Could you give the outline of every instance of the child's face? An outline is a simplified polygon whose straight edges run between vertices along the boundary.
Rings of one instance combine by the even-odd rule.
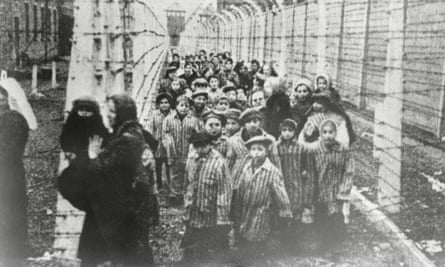
[[[168,100],[169,99],[163,98],[165,99],[161,99],[159,103],[159,107],[161,111],[168,111],[170,108],[170,104]]]
[[[246,94],[245,94],[243,89],[237,89],[237,100],[239,101],[243,101],[243,102],[247,101],[247,99]]]
[[[213,78],[209,80],[211,81],[209,82],[211,90],[212,89],[217,89],[219,86],[219,80],[217,78]]]
[[[231,136],[238,131],[239,131],[240,127],[240,126],[237,120],[232,119],[228,118],[227,121],[226,126],[226,130],[227,130],[229,135]]]
[[[305,85],[299,85],[296,89],[296,96],[297,100],[303,101],[308,99],[310,93],[309,88]]]
[[[179,102],[176,107],[177,111],[180,115],[186,115],[188,113],[189,109],[189,105],[184,101],[180,102]]]
[[[317,79],[317,88],[322,91],[327,89],[328,85],[328,84],[325,78],[321,77]]]
[[[252,95],[252,106],[255,107],[261,107],[265,106],[265,97],[263,92],[257,92]]]
[[[327,124],[323,126],[321,130],[321,134],[320,136],[322,140],[327,141],[334,141],[336,137],[336,131],[335,127],[331,124]]]
[[[281,135],[282,139],[287,140],[291,140],[295,135],[295,131],[292,129],[288,127],[283,127],[281,131]]]
[[[221,121],[216,118],[210,118],[205,122],[204,127],[204,129],[211,135],[215,137],[221,135],[222,129],[222,125]]]
[[[230,104],[229,104],[228,100],[224,99],[222,99],[218,101],[215,108],[216,109],[220,111],[226,111],[229,107]]]
[[[177,80],[176,80],[172,82],[171,85],[173,91],[177,91],[180,90],[180,82]]]
[[[193,99],[195,106],[199,108],[203,108],[206,105],[207,99],[205,96],[201,95],[198,96]]]
[[[226,92],[226,95],[229,100],[229,101],[233,102],[236,101],[237,97],[237,94],[235,90],[231,90],[231,91]]]
[[[252,159],[254,165],[255,164],[262,163],[265,159],[267,155],[267,147],[266,149],[265,145],[261,144],[257,143],[259,144],[253,144],[250,146],[249,153]]]
[[[252,133],[260,129],[260,125],[261,123],[259,119],[255,118],[251,119],[245,123],[245,129],[248,131],[246,132]]]

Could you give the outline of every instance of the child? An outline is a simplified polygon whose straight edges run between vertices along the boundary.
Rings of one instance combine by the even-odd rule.
[[[171,167],[170,199],[173,204],[177,204],[182,199],[183,193],[184,178],[185,164],[187,159],[189,146],[188,141],[193,131],[198,131],[199,127],[199,120],[189,113],[189,99],[184,95],[178,97],[176,104],[176,110],[164,120],[162,128],[163,137],[162,142],[166,148],[168,161]]]
[[[247,97],[245,92],[243,88],[238,88],[236,91],[236,101],[237,103],[242,109],[243,110],[247,108]]]
[[[195,133],[190,137],[190,142],[195,150],[187,162],[185,184],[186,182],[186,192],[184,200],[185,206],[185,214],[184,218],[186,229],[184,237],[181,246],[185,248],[184,253],[184,258],[188,263],[192,263],[197,260],[202,260],[214,258],[213,252],[217,252],[228,249],[228,234],[231,228],[229,219],[230,205],[232,194],[232,182],[224,158],[217,151],[213,149],[211,144],[213,139],[211,135],[205,132]]]
[[[219,78],[214,75],[213,75],[208,78],[209,88],[209,93],[208,91],[209,99],[208,104],[210,108],[216,107],[215,106],[221,92],[219,85]]]
[[[170,184],[170,170],[169,165],[167,159],[167,152],[165,147],[162,142],[163,138],[163,132],[162,128],[164,120],[173,112],[171,108],[173,105],[173,98],[168,94],[164,93],[158,95],[156,99],[156,105],[158,108],[146,121],[145,129],[151,133],[159,142],[158,147],[156,151],[154,156],[155,160],[155,165],[156,179],[158,188],[162,188],[162,168],[164,164],[165,166],[167,180],[167,183]]]
[[[168,90],[168,92],[172,97],[174,102],[175,100],[176,102],[177,97],[180,95],[184,94],[183,84],[181,84],[182,80],[178,78],[174,78],[171,83],[170,90]]]
[[[241,112],[240,110],[236,109],[230,109],[226,111],[226,118],[227,120],[225,130],[225,135],[227,135],[229,137],[233,136],[233,135],[239,131],[241,127],[240,124],[239,119]]]
[[[303,210],[312,207],[313,185],[314,171],[313,161],[309,160],[304,153],[304,147],[298,144],[296,132],[297,132],[297,124],[292,119],[286,119],[279,125],[280,136],[275,145],[279,157],[283,175],[285,188],[289,197],[293,216],[293,221],[290,233],[286,233],[285,242],[292,247],[296,248],[295,243],[299,236],[297,236],[301,228],[301,223]]]
[[[325,120],[320,125],[319,131],[320,133],[320,139],[312,153],[314,156],[315,170],[317,174],[315,181],[315,194],[314,198],[315,214],[315,226],[319,234],[325,249],[340,241],[345,231],[344,217],[342,213],[343,205],[348,201],[352,185],[353,166],[348,149],[336,140],[337,130],[337,124],[332,120]]]
[[[248,154],[248,150],[245,144],[249,139],[255,136],[260,135],[265,135],[274,140],[274,137],[269,135],[261,128],[262,120],[262,113],[254,108],[250,108],[242,112],[239,119],[242,127],[236,134],[229,138],[229,147],[230,145],[228,156],[229,168],[232,172],[232,176],[235,182],[238,178],[243,168],[247,163],[250,159]],[[281,168],[280,163],[275,149],[268,155],[274,165],[280,170]]]
[[[273,142],[273,138],[263,135],[252,137],[245,143],[249,151],[251,161],[244,167],[238,182],[235,183],[233,196],[232,211],[235,232],[243,258],[249,261],[265,253],[268,239],[270,238],[271,228],[271,218],[275,216],[279,217],[281,226],[285,226],[291,217],[292,217],[290,207],[289,199],[284,186],[281,173],[271,162],[268,158],[269,149]]]
[[[228,99],[226,95],[222,94],[223,95],[220,95],[216,102],[215,109],[216,110],[223,112],[227,111],[230,107],[229,99]]]
[[[222,135],[222,130],[226,123],[226,118],[223,113],[218,112],[216,111],[210,110],[203,114],[204,130],[208,133],[213,137],[212,147],[217,151],[226,159],[228,148],[228,138]]]
[[[223,87],[222,91],[227,97],[229,101],[230,107],[230,108],[234,108],[241,109],[243,108],[237,103],[237,92],[236,87],[235,87],[232,85],[226,85],[228,86]]]
[[[317,75],[315,79],[316,89],[315,87],[314,93],[318,94],[321,93],[321,94],[325,93],[335,100],[335,101],[340,102],[341,98],[339,93],[338,92],[332,85],[331,77],[327,74],[326,73],[322,73],[322,74]]]
[[[199,88],[199,89],[193,92],[192,95],[193,105],[191,110],[191,114],[198,119],[202,119],[202,114],[204,114],[209,109],[207,106],[208,97],[208,93],[206,89]]]

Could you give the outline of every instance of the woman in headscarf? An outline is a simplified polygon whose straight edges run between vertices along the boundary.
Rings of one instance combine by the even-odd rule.
[[[108,142],[109,134],[103,122],[98,103],[93,97],[85,96],[77,99],[73,102],[73,106],[63,127],[60,139],[61,147],[64,153],[65,157],[69,162],[69,166],[64,170],[58,179],[58,188],[62,196],[68,200],[72,205],[86,213],[79,244],[78,256],[84,265],[97,265],[107,259],[105,239],[101,235],[92,208],[92,203],[88,200],[87,195],[86,184],[88,176],[83,172],[89,165],[88,147],[89,145],[89,139],[94,136],[98,136],[103,139],[102,147]]]
[[[264,123],[264,128],[268,133],[272,135],[276,138],[280,135],[279,126],[283,120],[291,117],[291,110],[289,96],[285,93],[286,89],[286,81],[283,79],[278,79],[271,88],[272,95],[267,99],[266,106],[264,113],[265,122]]]
[[[86,198],[91,206],[91,211],[96,220],[100,235],[106,245],[102,248],[106,258],[114,264],[144,266],[153,263],[153,257],[148,238],[148,232],[151,221],[150,212],[152,206],[150,202],[151,184],[149,177],[145,174],[142,162],[142,156],[146,143],[143,127],[137,122],[137,110],[135,102],[128,95],[113,95],[107,101],[107,117],[113,132],[108,143],[102,149],[102,139],[96,136],[90,139],[88,151],[89,164],[85,174],[87,177],[85,185],[86,191]]]
[[[22,266],[27,256],[28,244],[27,203],[25,172],[23,157],[30,127],[26,119],[20,112],[12,107],[21,100],[13,98],[9,91],[2,84],[0,87],[0,193],[0,213],[2,217],[0,225],[0,262],[5,264],[5,266]]]

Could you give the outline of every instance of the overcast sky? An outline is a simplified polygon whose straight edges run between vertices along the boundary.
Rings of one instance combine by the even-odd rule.
[[[175,2],[177,2],[183,7],[186,12],[186,18],[201,4],[199,3],[204,3],[204,7],[211,3],[216,7],[216,0],[157,0],[153,1],[149,1],[155,10],[156,14],[158,14],[159,19],[164,22],[164,26],[166,23],[166,15],[165,10],[171,5]]]

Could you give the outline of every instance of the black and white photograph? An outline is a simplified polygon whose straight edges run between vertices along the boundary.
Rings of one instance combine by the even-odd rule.
[[[0,0],[0,267],[309,267],[445,267],[445,0]]]

